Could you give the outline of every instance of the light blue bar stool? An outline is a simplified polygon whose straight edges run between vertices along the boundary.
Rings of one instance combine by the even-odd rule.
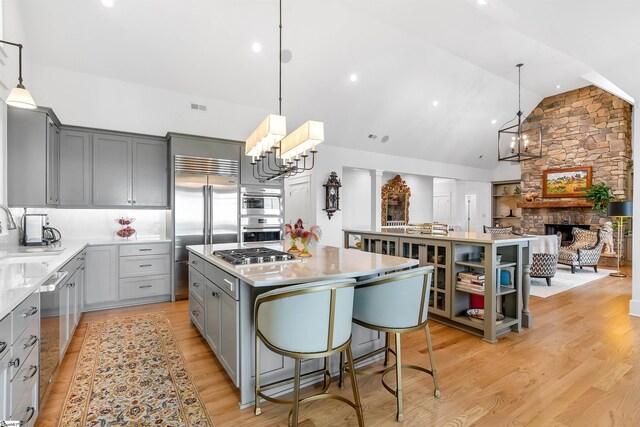
[[[396,364],[377,371],[356,371],[360,374],[382,374],[382,384],[397,399],[397,421],[402,422],[404,418],[403,405],[402,368],[416,369],[432,376],[434,384],[434,395],[439,399],[440,393],[428,322],[428,304],[432,280],[433,266],[428,266],[410,270],[393,273],[358,282],[355,288],[353,322],[366,328],[387,333],[387,343],[385,347],[360,357],[356,359],[356,363],[381,352],[385,352],[385,366],[387,366],[389,352],[395,354]],[[429,356],[431,369],[414,365],[402,364],[400,334],[417,330],[424,328]],[[390,387],[385,381],[385,375],[393,369],[396,374],[396,389]],[[395,351],[389,348],[389,336],[392,332],[395,336]],[[342,369],[339,376],[342,385]],[[341,369],[345,364],[341,363]]]
[[[255,352],[255,415],[261,415],[260,399],[263,398],[272,402],[292,405],[290,416],[294,427],[298,425],[299,403],[328,398],[337,399],[355,408],[359,426],[364,426],[364,421],[355,374],[353,368],[353,360],[350,345],[355,279],[319,282],[285,287],[270,291],[258,296],[255,303],[255,329],[256,333]],[[278,354],[295,359],[294,387],[292,400],[279,399],[266,395],[263,391],[282,385],[283,380],[260,387],[260,345],[261,341],[270,350]],[[341,396],[326,393],[331,379],[328,369],[328,356],[346,353],[353,391],[353,402]],[[317,359],[324,358],[324,369],[315,373],[323,372],[324,378],[324,388],[321,393],[300,399],[301,360],[305,359]]]

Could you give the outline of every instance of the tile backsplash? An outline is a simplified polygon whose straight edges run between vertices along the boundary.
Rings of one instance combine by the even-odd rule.
[[[121,240],[115,234],[119,227],[115,219],[122,217],[136,218],[131,225],[136,231],[138,238],[164,238],[166,233],[166,226],[170,211],[164,210],[137,210],[115,209],[61,209],[29,208],[26,213],[44,213],[49,215],[49,226],[59,229],[63,239],[110,240]],[[13,208],[11,210],[17,224],[21,224],[21,220],[25,210]]]

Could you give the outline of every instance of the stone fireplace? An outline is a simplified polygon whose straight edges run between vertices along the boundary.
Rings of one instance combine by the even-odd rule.
[[[596,229],[608,219],[605,213],[593,211],[589,206],[576,206],[576,202],[586,200],[573,198],[561,199],[542,199],[542,180],[543,170],[579,166],[592,166],[593,183],[604,183],[608,185],[617,199],[626,199],[630,193],[632,160],[631,153],[631,128],[632,108],[629,103],[595,86],[590,86],[543,99],[527,118],[528,122],[541,124],[542,128],[542,158],[523,161],[521,167],[522,193],[537,192],[542,206],[522,208],[522,228],[525,233],[544,234],[552,230],[546,225],[572,225],[584,228]]]
[[[561,240],[561,246],[568,246],[573,239],[572,230],[575,226],[577,228],[590,229],[590,225],[580,224],[544,224],[545,230],[545,234],[550,235],[557,234],[559,231],[562,235]]]

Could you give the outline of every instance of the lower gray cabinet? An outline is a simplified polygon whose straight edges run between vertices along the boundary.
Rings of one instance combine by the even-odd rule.
[[[91,246],[86,249],[85,269],[85,280],[86,286],[84,290],[84,304],[88,306],[102,304],[110,303],[118,301],[118,257],[116,245],[108,245],[104,246]]]
[[[91,147],[91,133],[68,129],[63,129],[60,133],[59,152],[59,205],[62,207],[82,207],[91,205],[91,180],[92,170]]]
[[[238,376],[237,372],[238,362],[238,333],[239,329],[238,316],[238,302],[213,283],[207,281],[205,300],[205,338],[211,347],[214,353],[229,375],[235,385],[238,385]]]

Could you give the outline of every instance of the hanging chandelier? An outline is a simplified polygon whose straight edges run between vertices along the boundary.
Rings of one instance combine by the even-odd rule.
[[[283,179],[313,169],[315,162],[316,146],[324,141],[324,122],[308,121],[287,136],[286,127],[286,117],[282,115],[282,0],[279,0],[279,109],[278,114],[269,114],[246,140],[245,155],[250,156],[254,177],[261,182]]]
[[[516,117],[503,125],[498,132],[498,161],[507,161],[518,162],[542,157],[542,130],[541,126],[522,121],[521,98],[521,70],[523,63],[515,65],[518,69],[518,110]],[[515,120],[516,124],[512,124]]]

